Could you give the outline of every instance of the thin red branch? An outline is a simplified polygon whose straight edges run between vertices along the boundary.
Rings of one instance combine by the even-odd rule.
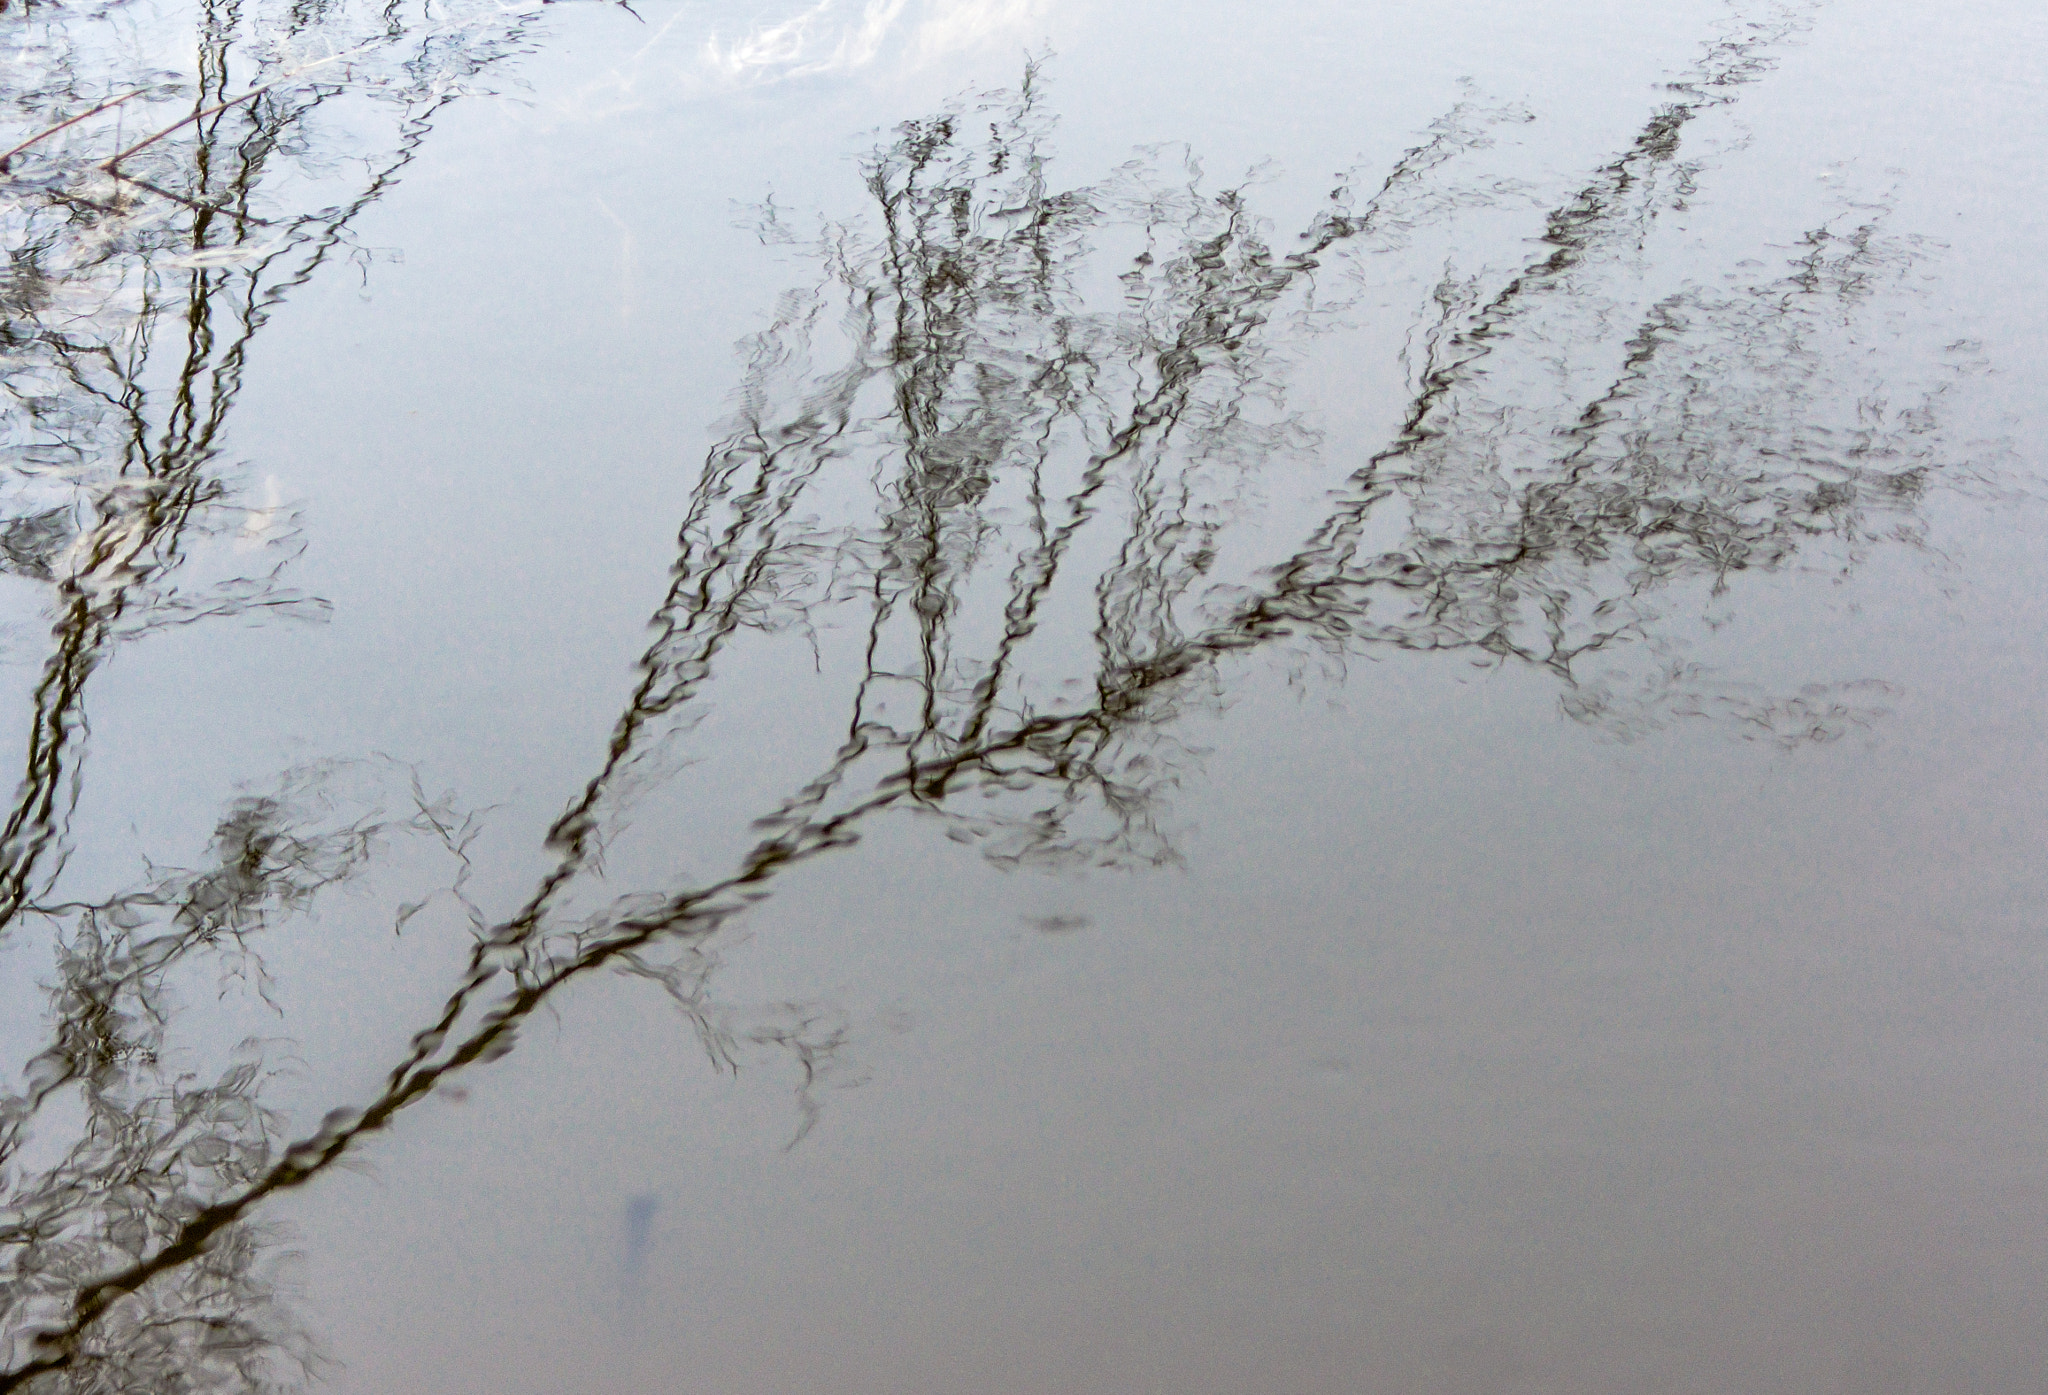
[[[123,96],[111,99],[31,136],[0,156],[0,174],[8,170],[14,157],[40,141],[92,116],[116,106],[144,93],[148,89],[138,89]]]

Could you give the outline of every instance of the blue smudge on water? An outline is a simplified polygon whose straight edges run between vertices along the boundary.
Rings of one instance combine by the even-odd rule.
[[[640,1194],[629,1198],[625,1206],[624,1229],[624,1266],[628,1276],[637,1274],[643,1261],[650,1238],[652,1222],[659,1205],[658,1198],[651,1194]]]

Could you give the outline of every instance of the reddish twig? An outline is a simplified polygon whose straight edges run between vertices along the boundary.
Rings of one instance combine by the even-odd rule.
[[[281,78],[228,100],[195,112],[157,131],[143,140],[117,153],[99,167],[106,172],[119,175],[116,167],[120,162],[175,131],[260,95],[286,79]]]
[[[248,213],[235,211],[228,203],[208,204],[160,186],[145,179],[118,171],[109,171],[113,179],[122,183],[134,185],[148,192],[185,206],[196,212],[228,214],[236,220],[268,227],[278,225],[272,221]]]
[[[28,138],[0,156],[0,173],[7,172],[14,157],[40,141],[92,116],[116,106],[144,93],[148,89],[138,89],[123,96],[106,101],[42,131]]]
[[[302,66],[235,97],[195,112],[164,128],[116,154],[99,167],[110,174],[120,175],[117,167],[122,161],[177,130],[250,100],[314,69],[352,57],[364,51],[370,45],[360,45],[356,48]]]

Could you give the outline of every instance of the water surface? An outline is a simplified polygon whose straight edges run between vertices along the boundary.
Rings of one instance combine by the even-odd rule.
[[[0,659],[19,770],[0,857],[4,1390],[1932,1392],[2048,1390],[2048,1116],[2039,524],[2045,22],[2019,4],[1350,5],[881,0],[864,5],[236,6],[131,3],[6,8],[6,241]]]

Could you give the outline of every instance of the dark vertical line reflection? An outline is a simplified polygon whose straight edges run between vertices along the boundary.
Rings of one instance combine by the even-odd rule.
[[[698,471],[632,690],[598,766],[546,833],[546,868],[506,915],[485,915],[467,884],[475,820],[412,784],[404,816],[344,815],[338,788],[367,768],[303,770],[222,817],[207,868],[162,872],[122,896],[86,904],[58,891],[64,826],[81,768],[85,681],[123,632],[180,617],[163,582],[225,486],[208,471],[251,337],[286,290],[303,282],[419,146],[435,104],[409,112],[395,155],[353,204],[290,225],[296,270],[190,270],[176,404],[154,436],[140,375],[101,347],[37,341],[121,427],[121,472],[101,485],[62,573],[57,649],[37,694],[27,780],[6,829],[0,913],[60,927],[55,1037],[0,1115],[0,1161],[13,1167],[0,1235],[12,1356],[0,1388],[253,1388],[311,1348],[261,1282],[259,1208],[342,1162],[422,1099],[514,1049],[521,1024],[568,984],[608,967],[657,981],[721,1064],[754,1047],[785,1051],[800,1064],[805,1129],[846,1035],[826,1009],[796,1004],[749,1016],[713,998],[717,934],[795,868],[852,845],[879,815],[918,812],[999,860],[1164,861],[1175,854],[1160,810],[1180,769],[1171,734],[1182,705],[1228,683],[1228,658],[1262,650],[1331,655],[1447,650],[1548,672],[1574,718],[1621,727],[1708,716],[1789,744],[1829,738],[1870,715],[1871,690],[1851,685],[1776,699],[1677,664],[1658,596],[1780,568],[1805,549],[1852,562],[1879,541],[1914,541],[1916,503],[1944,459],[1931,407],[1877,409],[1835,346],[1876,284],[1916,255],[1874,209],[1814,229],[1781,272],[1713,289],[1649,290],[1660,224],[1709,171],[1680,157],[1686,130],[1767,73],[1802,12],[1775,10],[1713,42],[1618,154],[1553,203],[1525,264],[1439,284],[1417,329],[1414,386],[1385,445],[1362,449],[1298,545],[1255,566],[1221,560],[1246,545],[1234,501],[1252,471],[1330,451],[1285,397],[1288,353],[1345,314],[1317,296],[1491,197],[1456,174],[1516,113],[1459,106],[1376,180],[1347,179],[1282,252],[1248,195],[1139,159],[1096,185],[1055,189],[1042,73],[905,126],[864,168],[869,219],[832,226],[812,247],[821,269],[746,346],[739,407]],[[160,988],[171,966],[255,944],[402,834],[440,846],[475,937],[461,974],[370,1095],[293,1141],[258,1099],[260,1055],[207,1086],[164,1080],[153,1059],[170,1025]],[[751,842],[721,876],[605,900],[603,856],[737,646],[762,633],[807,629],[848,707],[812,774],[751,822]],[[194,134],[189,198],[242,210],[313,92],[297,107],[269,99]],[[85,1132],[54,1165],[16,1164],[30,1125],[60,1093],[87,1101]],[[1136,245],[1106,311],[1086,291],[1102,246]],[[1651,654],[1647,688],[1620,692],[1590,664]],[[273,575],[202,610],[288,603]],[[652,1203],[626,1217],[629,1270],[653,1220]],[[180,206],[196,252],[219,214]],[[817,640],[826,615],[855,641]]]

